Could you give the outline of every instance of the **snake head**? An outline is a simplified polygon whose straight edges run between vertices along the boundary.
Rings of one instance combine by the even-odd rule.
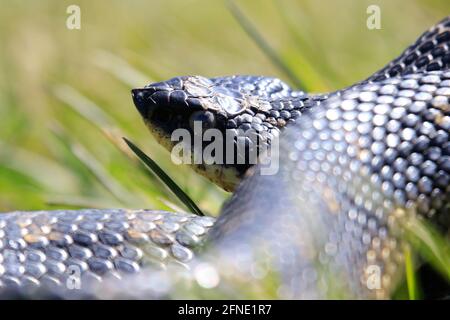
[[[134,102],[138,110],[144,119],[153,123],[157,126],[163,125],[164,127],[168,123],[173,124],[172,120],[179,114],[184,117],[188,115],[201,114],[196,112],[212,113],[216,117],[225,119],[233,117],[243,112],[248,106],[248,97],[245,97],[244,93],[236,88],[230,88],[216,83],[212,80],[201,76],[185,76],[173,78],[167,81],[154,83],[148,85],[143,88],[133,89],[132,94]]]
[[[171,151],[176,144],[172,139],[174,132],[182,128],[194,136],[199,136],[195,129],[195,123],[200,124],[201,129],[216,129],[224,137],[230,132],[236,136],[233,147],[237,149],[237,139],[243,139],[245,146],[243,150],[247,153],[243,155],[236,151],[231,163],[226,162],[210,164],[204,161],[196,162],[194,168],[211,180],[228,190],[232,191],[245,172],[254,162],[247,155],[256,147],[259,151],[259,144],[269,145],[274,136],[278,136],[280,129],[289,121],[295,118],[299,113],[296,109],[303,107],[302,101],[306,99],[303,93],[295,92],[279,79],[273,78],[253,76],[234,76],[215,78],[207,78],[200,76],[184,76],[173,78],[169,80],[150,84],[142,88],[132,89],[133,100],[145,123],[158,142]],[[201,150],[205,149],[211,142],[211,139],[200,146]],[[191,146],[194,150],[199,146],[195,146],[192,138]],[[230,151],[224,147],[222,155]]]

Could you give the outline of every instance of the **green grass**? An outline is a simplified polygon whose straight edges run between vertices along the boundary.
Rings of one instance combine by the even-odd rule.
[[[292,0],[230,1],[185,0],[121,1],[115,0],[77,1],[82,13],[81,30],[68,30],[65,26],[67,1],[45,0],[37,2],[18,0],[3,5],[0,13],[0,211],[85,207],[118,207],[186,210],[183,205],[135,155],[121,138],[125,136],[133,141],[161,167],[162,172],[169,172],[179,195],[184,194],[188,210],[217,214],[227,194],[186,167],[177,166],[168,161],[170,155],[150,137],[131,101],[130,88],[184,74],[211,76],[234,74],[256,74],[278,76],[294,86],[317,92],[338,89],[367,77],[398,54],[422,32],[450,11],[450,4],[445,0],[399,0],[395,1],[349,0],[296,1]],[[406,264],[409,298],[416,298],[420,285],[414,279],[414,252],[418,251],[442,273],[448,276],[448,241],[421,230],[413,242],[417,244]],[[366,28],[366,7],[376,3],[382,8],[382,29],[371,31]]]
[[[180,201],[182,203],[192,212],[200,216],[204,216],[204,214],[201,210],[195,203],[168,175],[161,169],[157,163],[148,156],[134,144],[130,141],[128,139],[124,138],[125,141],[130,148],[143,163],[161,180]]]

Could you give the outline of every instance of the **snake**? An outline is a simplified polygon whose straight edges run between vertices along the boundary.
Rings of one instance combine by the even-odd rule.
[[[0,215],[0,296],[8,298],[20,297],[97,298],[238,298],[323,299],[330,298],[385,299],[390,297],[403,276],[404,248],[409,245],[404,235],[406,227],[416,220],[430,222],[444,234],[448,234],[450,194],[450,15],[425,32],[397,58],[368,78],[344,89],[324,94],[312,94],[294,89],[276,77],[237,75],[213,78],[198,76],[181,76],[132,90],[132,98],[147,127],[160,144],[171,150],[178,144],[172,138],[176,131],[196,135],[195,128],[214,130],[212,135],[232,133],[231,151],[219,146],[211,155],[234,152],[227,162],[195,161],[196,151],[205,152],[213,139],[196,145],[191,141],[184,144],[195,150],[187,157],[194,169],[224,189],[233,193],[216,218],[188,213],[146,209],[98,209],[8,212]],[[242,150],[257,155],[255,162]],[[275,173],[266,170],[276,161]]]

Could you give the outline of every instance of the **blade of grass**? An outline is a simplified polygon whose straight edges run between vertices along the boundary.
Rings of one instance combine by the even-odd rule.
[[[292,55],[295,60],[297,66],[301,67],[303,74],[308,76],[307,82],[309,86],[320,92],[326,92],[330,90],[330,82],[335,86],[339,84],[339,80],[334,70],[323,53],[325,51],[320,41],[311,41],[310,37],[305,38],[306,33],[309,36],[310,32],[299,32],[299,27],[293,23],[295,22],[302,21],[308,21],[309,17],[299,9],[293,9],[281,0],[275,7],[281,16],[287,30],[294,40],[292,42],[293,46],[292,48],[296,47],[298,49]],[[314,61],[320,61],[320,63],[314,63]],[[296,66],[293,67],[294,71]]]
[[[155,178],[142,162],[137,159],[121,138],[123,135],[122,131],[117,125],[114,119],[104,112],[99,106],[72,87],[67,85],[61,85],[54,88],[54,93],[57,98],[65,103],[74,111],[90,123],[97,129],[121,152],[129,159],[135,167],[152,180]],[[167,189],[157,190],[167,196],[169,196]]]
[[[99,199],[98,197],[94,198],[88,198],[80,196],[55,195],[51,195],[47,198],[46,203],[48,206],[52,206],[60,208],[61,207],[67,207],[79,209],[88,208],[93,208],[100,209],[105,208],[118,207],[118,208],[122,206],[122,204],[118,202],[111,203],[111,199]]]
[[[153,80],[130,65],[123,59],[118,56],[111,53],[107,51],[101,50],[97,50],[94,54],[93,62],[97,66],[101,68],[111,74],[117,79],[129,87],[141,86],[146,83],[153,82]]]
[[[130,148],[143,163],[169,188],[182,203],[194,213],[200,216],[204,216],[203,212],[197,206],[193,200],[170,178],[156,163],[135,145],[132,142],[125,138],[123,138],[124,140]]]
[[[93,155],[88,152],[83,146],[75,143],[72,147],[72,151],[75,156],[85,165],[101,185],[112,195],[120,202],[126,204],[131,204],[136,201],[131,200],[131,196],[127,194],[127,191],[122,188],[120,184],[115,181],[104,168],[101,163],[96,160]]]
[[[167,189],[158,186],[159,181],[145,166],[144,164],[135,157],[133,152],[129,149],[124,141],[121,139],[117,142],[121,144],[117,148],[122,151],[125,148],[126,160],[131,159],[134,167],[139,170],[136,172],[140,177],[141,173],[155,181],[156,183],[147,184],[137,190],[132,191],[133,196],[144,199],[141,201],[132,203],[133,207],[147,207],[147,198],[150,202],[152,207],[156,206],[157,208],[174,210],[178,212],[183,211],[178,208],[174,209],[176,206],[168,200],[164,199],[172,196]],[[56,196],[50,195],[50,197],[45,203],[49,205],[61,205],[73,207],[87,207],[91,202],[93,207],[97,207],[104,208],[114,206],[114,202],[122,205],[114,199],[110,199],[106,200],[99,197],[81,198],[79,200],[73,196]],[[67,166],[71,166],[73,170],[77,172],[81,177],[82,174],[90,187],[92,178],[96,179],[91,172],[73,153],[72,146],[66,141],[54,134],[53,136],[64,149],[59,153],[67,155],[62,160]],[[53,130],[62,134],[64,131],[56,122],[53,126]],[[137,183],[136,179],[132,178],[133,173],[126,169],[133,183]],[[149,193],[140,195],[141,190],[147,191]],[[121,185],[123,180],[116,179]],[[123,184],[123,187],[130,191],[128,187]],[[163,196],[155,196],[160,193]],[[112,141],[114,145],[117,141]],[[148,199],[149,194],[152,198]],[[146,181],[145,177],[143,180]]]
[[[48,190],[52,190],[64,188],[67,192],[75,189],[75,178],[62,166],[59,163],[48,157],[15,145],[11,145],[5,142],[0,140],[0,164],[6,167],[21,173],[30,177],[37,182],[44,188]]]
[[[298,89],[303,90],[307,89],[297,76],[293,73],[289,67],[284,61],[277,53],[268,43],[254,25],[233,1],[227,1],[227,6],[229,10],[241,27],[248,35],[269,58],[275,66],[277,66],[290,80]]]
[[[419,294],[418,290],[417,281],[415,273],[415,267],[413,255],[409,246],[406,246],[404,250],[405,264],[406,282],[408,291],[408,295],[410,300],[416,300],[419,298]]]
[[[125,205],[132,205],[138,202],[138,200],[118,183],[103,166],[83,145],[71,140],[69,136],[65,134],[63,128],[55,125],[51,130],[55,137],[62,143],[67,146],[72,154],[88,171],[104,188],[116,200]]]
[[[96,125],[104,128],[108,128],[115,127],[114,125],[115,121],[101,108],[74,88],[68,85],[58,85],[54,87],[53,93],[58,99],[66,104],[79,114],[90,121]]]
[[[33,177],[29,176],[21,170],[20,171],[4,166],[0,163],[0,213],[3,212],[13,211],[19,209],[41,208],[44,204],[43,194],[45,189],[39,182],[34,180]]]
[[[76,89],[68,85],[59,85],[54,88],[54,93],[57,98],[69,106],[74,111],[86,120],[88,121],[96,128],[116,147],[121,151],[130,159],[135,160],[133,156],[125,146],[120,138],[122,136],[122,132],[118,127],[115,120],[106,113],[99,106],[76,90]],[[146,170],[141,170],[144,172],[149,172]]]
[[[164,204],[167,207],[176,212],[181,212],[183,211],[180,207],[169,201],[168,200],[161,197],[157,197],[157,201],[158,200]]]
[[[450,244],[448,239],[440,234],[431,224],[413,217],[406,225],[406,235],[415,250],[425,259],[450,282]]]
[[[121,138],[122,134],[121,130],[118,128],[114,120],[108,115],[95,103],[84,96],[78,91],[72,87],[67,85],[60,85],[54,88],[54,92],[56,97],[68,105],[73,110],[89,122],[96,128],[116,147],[135,163],[137,163],[139,167],[143,172],[148,173],[148,170],[139,162],[134,159],[136,159],[133,154],[126,146]]]

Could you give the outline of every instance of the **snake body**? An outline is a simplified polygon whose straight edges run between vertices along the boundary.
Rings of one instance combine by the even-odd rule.
[[[13,294],[39,295],[45,293],[64,297],[89,295],[95,297],[191,297],[210,288],[233,298],[245,288],[252,293],[267,294],[264,282],[276,283],[272,298],[322,298],[331,297],[388,298],[401,275],[403,252],[402,228],[414,217],[425,218],[447,232],[449,227],[450,127],[450,18],[447,17],[425,33],[398,58],[370,78],[346,89],[324,95],[312,95],[293,90],[279,79],[263,77],[235,76],[209,79],[201,77],[180,77],[133,90],[133,99],[146,124],[159,140],[169,148],[174,146],[169,137],[177,127],[192,131],[192,120],[200,120],[207,127],[220,130],[253,129],[263,144],[269,145],[280,135],[280,160],[278,174],[262,175],[263,166],[244,162],[238,165],[195,165],[196,169],[234,194],[224,207],[218,220],[186,214],[149,210],[68,210],[6,213],[0,216],[0,292],[7,296]],[[73,279],[74,265],[81,273],[82,290],[69,290],[68,285]],[[195,258],[193,249],[203,243],[208,243]],[[245,145],[246,150],[253,148],[251,141]]]

